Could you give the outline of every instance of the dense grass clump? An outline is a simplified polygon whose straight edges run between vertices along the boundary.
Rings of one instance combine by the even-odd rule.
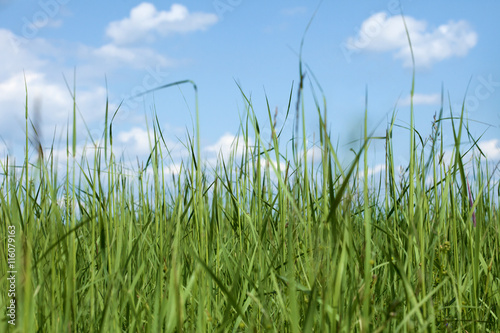
[[[349,166],[341,165],[327,128],[326,107],[317,103],[319,159],[312,160],[306,149],[305,130],[292,134],[291,149],[282,149],[284,140],[268,109],[272,140],[263,137],[250,100],[243,95],[247,111],[242,118],[240,140],[230,157],[220,158],[216,165],[208,166],[200,157],[199,134],[189,137],[186,147],[192,158],[184,160],[178,173],[168,174],[169,152],[157,121],[152,124],[150,158],[132,171],[114,154],[107,106],[103,138],[77,159],[75,122],[68,136],[66,170],[61,176],[52,150],[39,148],[30,157],[28,105],[26,109],[26,155],[23,163],[15,165],[4,159],[0,189],[1,244],[0,271],[0,331],[5,332],[370,332],[499,332],[500,306],[499,228],[498,183],[493,181],[481,155],[468,163],[464,156],[475,142],[465,147],[462,141],[463,117],[436,117],[431,138],[422,141],[414,128],[411,110],[409,160],[400,174],[393,155],[393,115],[384,137],[371,137],[365,121],[365,138]],[[369,178],[367,151],[372,140],[384,140],[386,149],[385,172]],[[16,326],[9,325],[6,309],[10,302],[8,272],[16,270]],[[455,144],[449,158],[445,158],[441,132],[445,121],[452,124]],[[305,119],[301,77],[296,111],[290,93],[289,113],[297,113],[296,121]],[[8,267],[9,226],[15,226],[15,269]]]

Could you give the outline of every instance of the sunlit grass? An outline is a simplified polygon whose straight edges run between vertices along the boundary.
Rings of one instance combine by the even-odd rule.
[[[76,152],[76,92],[73,87],[73,125],[67,136],[66,172],[60,173],[52,149],[30,153],[29,107],[26,100],[26,149],[22,165],[1,164],[0,204],[2,253],[7,249],[7,226],[16,226],[16,327],[9,324],[3,310],[0,325],[1,332],[116,332],[120,331],[169,332],[416,332],[497,332],[500,309],[498,250],[499,240],[498,181],[493,181],[481,155],[466,164],[464,156],[477,142],[463,145],[464,110],[450,110],[456,118],[443,117],[443,109],[434,122],[432,136],[423,142],[415,139],[418,132],[413,127],[413,107],[410,117],[410,161],[399,174],[393,151],[394,114],[383,137],[373,137],[365,121],[364,138],[350,165],[341,165],[326,120],[326,98],[308,108],[301,93],[294,111],[291,92],[287,115],[297,113],[296,121],[304,122],[311,109],[318,121],[320,162],[311,160],[306,151],[306,130],[285,139],[268,108],[268,119],[257,119],[250,99],[241,91],[246,110],[241,121],[238,150],[209,167],[201,159],[198,131],[184,143],[191,157],[183,161],[178,173],[165,173],[172,160],[159,122],[154,116],[150,129],[151,155],[136,167],[126,166],[113,151],[112,116],[107,104],[103,139],[79,158]],[[368,151],[372,140],[383,140],[386,151],[384,172],[369,177]],[[450,163],[444,164],[442,133],[444,122],[452,123],[455,142]],[[5,310],[8,304],[7,257],[0,256],[0,307]],[[264,121],[273,129],[271,139],[260,136]],[[282,148],[284,139],[293,141],[291,151]],[[188,83],[183,81],[162,88]]]

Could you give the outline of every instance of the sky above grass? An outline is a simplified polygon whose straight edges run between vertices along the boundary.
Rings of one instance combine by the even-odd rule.
[[[376,135],[384,135],[393,110],[397,112],[395,135],[397,163],[405,164],[408,148],[409,98],[412,74],[411,57],[401,15],[403,9],[412,42],[416,68],[415,108],[416,128],[424,137],[430,134],[434,114],[439,113],[442,90],[444,94],[444,115],[449,117],[450,109],[458,116],[464,99],[471,133],[490,160],[500,160],[500,41],[498,37],[500,5],[499,1],[423,1],[411,0],[393,1],[279,1],[213,0],[203,1],[155,1],[145,2],[126,0],[109,2],[64,0],[16,1],[0,0],[0,154],[22,156],[24,136],[25,82],[27,86],[30,117],[37,126],[43,145],[65,151],[66,129],[72,113],[72,90],[75,82],[78,110],[78,146],[90,145],[89,135],[97,141],[102,137],[106,97],[113,111],[122,103],[114,121],[113,133],[116,149],[127,160],[135,161],[135,156],[144,157],[149,151],[147,124],[151,127],[152,111],[156,111],[168,144],[176,152],[174,158],[181,158],[187,130],[192,134],[195,123],[195,107],[193,89],[188,85],[163,90],[137,98],[133,96],[158,86],[185,79],[193,80],[198,85],[202,152],[211,160],[221,151],[227,151],[231,143],[239,134],[238,130],[246,105],[238,87],[253,101],[254,110],[265,132],[270,135],[266,97],[272,114],[277,110],[277,126],[283,126],[291,90],[294,106],[297,91],[300,41],[311,18],[312,22],[305,36],[302,59],[306,66],[305,103],[308,148],[313,148],[319,139],[317,114],[309,85],[318,79],[327,102],[328,120],[333,140],[346,152],[345,159],[353,158],[348,149],[359,145],[367,93],[370,130]],[[379,170],[384,148],[382,143],[373,142],[373,170]],[[294,115],[285,124],[285,133],[292,135]],[[444,135],[449,143],[453,132],[449,129]]]

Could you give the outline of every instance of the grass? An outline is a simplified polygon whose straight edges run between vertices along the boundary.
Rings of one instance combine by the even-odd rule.
[[[151,155],[132,172],[113,151],[112,118],[107,104],[103,138],[87,148],[87,154],[76,154],[76,93],[73,87],[73,128],[68,134],[66,171],[60,175],[53,147],[45,150],[35,144],[37,153],[30,154],[30,134],[37,134],[26,107],[26,143],[24,161],[18,166],[7,159],[1,164],[0,207],[1,254],[0,261],[0,308],[6,309],[9,303],[8,228],[15,225],[16,325],[9,325],[5,310],[0,315],[0,331],[5,332],[438,332],[495,332],[499,330],[500,296],[498,184],[481,155],[468,162],[465,157],[468,150],[476,146],[474,139],[465,147],[462,131],[466,126],[463,107],[458,116],[443,117],[444,109],[434,121],[432,135],[424,140],[413,126],[413,106],[410,118],[410,160],[399,175],[394,159],[393,134],[397,113],[393,114],[384,137],[372,137],[365,120],[364,141],[349,166],[342,166],[328,128],[325,98],[315,99],[321,156],[319,162],[309,159],[303,126],[301,143],[297,131],[292,137],[292,151],[282,149],[284,140],[269,107],[267,121],[273,130],[271,140],[261,137],[262,120],[257,119],[250,99],[241,91],[246,108],[240,127],[240,149],[211,167],[201,161],[199,135],[189,136],[185,145],[192,158],[185,159],[178,174],[166,173],[171,159],[159,122],[154,116],[150,131]],[[385,141],[385,172],[369,177],[368,148],[375,139]],[[452,124],[454,143],[451,160],[447,164],[442,134],[444,124]],[[299,93],[296,110],[292,110],[292,87],[287,115],[295,113],[304,125],[306,110],[303,94]],[[301,67],[299,90],[303,89],[304,74]],[[185,84],[194,82],[181,81],[161,88]]]

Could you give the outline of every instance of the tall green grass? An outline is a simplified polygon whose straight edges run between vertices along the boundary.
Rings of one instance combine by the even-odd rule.
[[[325,97],[315,98],[312,110],[316,109],[321,155],[318,162],[307,155],[306,129],[293,133],[292,150],[284,149],[282,134],[268,106],[268,119],[257,119],[250,99],[241,91],[246,110],[242,116],[239,140],[230,156],[218,159],[217,165],[209,166],[201,159],[198,123],[196,135],[189,135],[185,146],[192,157],[183,161],[179,173],[167,174],[167,166],[173,162],[157,117],[149,125],[151,155],[131,172],[113,149],[112,121],[119,110],[110,111],[106,103],[105,129],[101,140],[87,147],[88,154],[76,154],[76,93],[73,87],[73,127],[68,131],[66,171],[60,174],[53,147],[30,154],[29,135],[29,107],[26,98],[26,144],[23,164],[2,163],[0,194],[1,239],[0,276],[0,308],[7,309],[7,227],[16,225],[17,313],[16,327],[8,324],[4,310],[0,315],[1,332],[358,332],[495,332],[499,331],[500,297],[498,182],[494,182],[482,156],[466,162],[465,153],[477,144],[463,145],[464,107],[458,116],[443,117],[443,106],[430,138],[423,141],[413,125],[413,106],[411,114],[409,164],[398,174],[394,156],[393,133],[397,113],[393,113],[384,137],[373,137],[365,120],[364,139],[350,165],[342,165],[328,129]],[[385,171],[369,177],[368,149],[373,139],[385,142]],[[443,125],[452,122],[454,142],[450,164],[444,159]],[[296,122],[312,113],[299,92]],[[260,135],[265,122],[272,128],[271,139]],[[293,114],[291,89],[287,114]],[[161,88],[174,86],[191,82],[181,81]],[[301,68],[300,91],[305,79]]]

